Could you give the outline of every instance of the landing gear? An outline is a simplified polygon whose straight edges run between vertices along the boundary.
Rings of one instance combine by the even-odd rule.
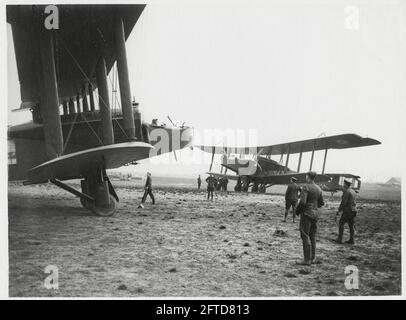
[[[81,181],[82,193],[89,196],[95,200],[89,202],[89,198],[81,197],[81,203],[83,207],[93,212],[98,215],[103,217],[112,216],[116,212],[118,199],[117,195],[112,185],[107,176],[105,170],[97,170],[92,174],[87,175],[84,180]]]
[[[96,204],[92,204],[90,208],[91,211],[100,216],[105,217],[113,216],[115,214],[117,207],[117,202],[113,195],[109,194],[109,201],[107,205],[103,206],[96,206]]]
[[[50,182],[63,189],[79,197],[82,205],[86,209],[91,211],[100,216],[106,217],[107,216],[112,216],[115,212],[117,208],[118,197],[105,172],[106,171],[101,171],[105,173],[99,177],[103,177],[103,181],[97,181],[88,177],[81,181],[82,191],[81,192],[70,186],[56,179],[51,179]]]
[[[83,207],[88,210],[91,211],[97,215],[105,217],[112,216],[113,216],[116,211],[117,207],[117,201],[114,197],[113,195],[109,194],[109,202],[107,206],[101,207],[96,206],[95,203],[86,199],[81,198],[80,201]]]
[[[80,200],[81,205],[86,209],[93,212],[94,213],[99,216],[105,217],[112,216],[114,215],[116,211],[118,206],[116,198],[111,194],[109,194],[108,197],[108,202],[104,205],[96,205],[95,201],[89,201],[88,199],[82,198]]]
[[[242,176],[239,176],[235,187],[234,188],[235,191],[238,192],[242,192],[240,191],[247,192],[249,191],[250,183],[249,178],[245,176],[241,177]]]
[[[92,201],[90,201],[84,198],[80,198],[80,202],[83,207],[88,210],[93,210],[91,209],[92,207]]]

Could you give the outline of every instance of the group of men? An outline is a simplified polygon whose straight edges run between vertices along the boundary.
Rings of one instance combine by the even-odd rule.
[[[207,188],[207,199],[213,200],[213,195],[215,190],[222,190],[227,191],[228,180],[226,177],[218,179],[211,175],[206,178]],[[153,206],[155,203],[155,198],[152,192],[152,180],[151,173],[147,171],[146,181],[144,187],[144,193],[139,207],[142,208],[148,196],[150,196]],[[198,188],[200,191],[202,180],[200,174],[197,180]]]
[[[206,179],[207,187],[207,197],[208,201],[209,199],[213,200],[213,195],[215,190],[217,191],[224,190],[222,191],[227,191],[227,186],[229,181],[227,177],[221,177],[217,180],[213,175],[209,175]],[[197,181],[198,189],[200,191],[202,179],[201,181],[201,176],[199,174]]]
[[[324,201],[321,188],[315,182],[317,173],[313,171],[309,171],[306,175],[306,183],[301,188],[297,183],[297,179],[292,177],[285,193],[285,214],[283,222],[286,222],[289,211],[292,207],[293,221],[294,223],[296,216],[300,216],[299,228],[301,237],[303,244],[303,251],[304,259],[298,264],[305,265],[309,265],[319,263],[316,259],[316,244],[317,224],[319,217],[318,209],[324,206]],[[351,182],[344,179],[343,192],[341,202],[337,212],[336,217],[341,213],[341,217],[339,221],[339,232],[338,237],[334,242],[342,244],[343,242],[344,225],[348,224],[350,232],[350,239],[345,243],[354,244],[354,219],[356,215],[356,196],[355,191],[351,189]],[[144,188],[144,192],[140,206],[141,208],[149,195],[153,204],[155,204],[155,199],[152,190],[152,182],[151,173],[148,172]],[[210,174],[206,179],[207,187],[207,199],[213,200],[213,194],[218,183],[217,179]],[[198,181],[199,190],[201,186],[201,178],[199,174]]]
[[[295,222],[295,217],[300,215],[300,221],[299,225],[300,233],[303,244],[303,251],[304,259],[298,264],[305,265],[309,265],[318,263],[316,256],[316,242],[317,224],[319,217],[318,209],[324,205],[324,201],[321,188],[315,182],[316,172],[311,171],[306,174],[306,184],[301,187],[296,183],[297,179],[292,176],[291,182],[288,186],[285,195],[285,216],[283,221],[286,222],[288,214],[290,208],[292,208],[293,218],[293,222]],[[335,242],[341,244],[343,243],[343,235],[345,223],[349,225],[350,233],[350,239],[345,243],[354,244],[354,219],[356,215],[356,205],[355,201],[356,197],[355,191],[351,189],[351,181],[344,180],[342,199],[336,215],[336,218],[341,212],[341,217],[339,223],[339,235]]]

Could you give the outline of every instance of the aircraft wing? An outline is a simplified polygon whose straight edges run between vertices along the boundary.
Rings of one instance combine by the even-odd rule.
[[[238,180],[238,176],[234,175],[230,175],[218,173],[207,172],[206,174],[214,176],[216,178],[223,178],[225,177],[229,179],[230,180],[236,180],[234,181]]]
[[[128,163],[148,158],[153,146],[147,143],[141,142],[125,142],[93,148],[61,156],[44,163],[29,170],[28,175],[28,183],[44,183],[51,179],[65,180],[83,177],[83,174],[91,168],[97,167],[97,164],[104,165],[106,169],[111,169],[120,167]]]
[[[329,176],[334,177],[332,176],[337,176],[347,178],[353,178],[360,179],[361,177],[359,176],[347,173],[328,173]]]
[[[97,87],[95,79],[95,66],[103,50],[106,61],[107,72],[111,69],[116,59],[114,49],[114,31],[113,24],[118,17],[122,18],[124,27],[125,39],[127,39],[146,5],[104,5],[57,5],[60,25],[57,34],[54,51],[58,83],[59,96],[61,101],[74,96],[81,92],[83,84],[92,83],[93,89]],[[38,25],[43,22],[45,5],[8,5],[6,10],[7,16],[7,22],[11,24],[22,100],[21,108],[25,109],[34,106],[38,101],[40,66],[38,62],[40,60],[38,47],[39,39]],[[105,43],[101,47],[99,43]]]
[[[294,176],[297,180],[297,184],[301,184],[306,182],[306,173],[287,173],[285,174],[271,175],[260,177],[257,178],[267,184],[276,185],[286,185],[290,183],[290,179]],[[327,175],[323,174],[321,174],[316,176],[315,181],[317,183],[321,183],[330,181],[331,177]]]
[[[343,135],[338,135],[285,143],[265,146],[247,147],[232,147],[210,146],[198,145],[196,146],[205,152],[219,154],[246,154],[261,155],[265,156],[270,155],[277,155],[290,153],[291,154],[329,149],[341,149],[362,147],[381,144],[379,141],[371,138],[365,138],[355,134],[341,134]]]

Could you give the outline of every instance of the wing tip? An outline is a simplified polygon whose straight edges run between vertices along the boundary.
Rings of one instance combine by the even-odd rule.
[[[378,140],[373,138],[365,137],[367,138],[363,138],[363,140],[367,142],[366,146],[377,145],[383,144]]]

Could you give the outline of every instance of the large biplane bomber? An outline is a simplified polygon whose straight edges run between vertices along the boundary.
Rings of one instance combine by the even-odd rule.
[[[115,213],[119,199],[105,171],[157,155],[191,146],[193,142],[193,130],[188,126],[172,127],[143,121],[138,105],[132,98],[132,93],[130,88],[126,42],[146,5],[61,5],[57,7],[59,22],[58,28],[47,28],[45,21],[50,13],[46,5],[7,5],[7,21],[11,26],[20,85],[21,103],[19,110],[31,110],[33,121],[9,127],[8,136],[15,150],[9,163],[9,180],[24,180],[24,184],[52,183],[79,197],[82,206],[101,216],[109,216]],[[213,173],[211,164],[209,174],[237,180],[235,191],[247,191],[250,186],[254,192],[263,192],[272,185],[289,183],[291,177],[296,177],[299,183],[304,182],[305,174],[300,172],[302,153],[311,152],[311,170],[315,151],[321,150],[325,152],[323,169],[317,180],[324,190],[332,192],[340,190],[343,178],[351,178],[360,187],[359,177],[351,174],[324,173],[328,149],[351,148],[374,145],[381,142],[370,138],[363,138],[354,134],[339,135],[268,146],[260,146],[253,148],[240,148],[205,146],[196,146],[207,152],[223,155],[222,165],[225,169],[224,173]],[[289,159],[291,154],[299,154],[299,163],[296,172],[289,168]],[[63,181],[81,179],[81,190],[77,190]],[[108,82],[111,69],[116,74],[118,87]],[[239,159],[238,154],[252,154],[253,160]],[[119,99],[119,110],[112,109],[112,104]],[[281,159],[278,163],[270,157],[280,155]],[[156,148],[164,140],[167,147]],[[236,175],[227,175],[227,170],[234,171]],[[283,155],[287,159],[282,163]]]
[[[248,191],[251,186],[253,192],[260,192],[264,193],[266,189],[274,185],[282,185],[289,184],[292,177],[300,184],[305,182],[306,172],[301,172],[302,157],[304,153],[311,152],[309,171],[313,170],[315,151],[324,151],[324,157],[321,174],[318,174],[315,181],[324,191],[333,193],[342,190],[344,179],[350,180],[353,185],[353,189],[359,190],[361,186],[360,177],[349,173],[325,173],[328,149],[344,149],[375,145],[381,142],[371,138],[364,138],[354,134],[343,134],[341,135],[331,136],[266,146],[244,147],[196,146],[204,151],[212,154],[212,159],[208,173],[219,179],[225,178],[237,181],[234,191]],[[217,173],[212,172],[213,161],[215,153],[222,155],[221,172]],[[298,165],[296,171],[288,167],[291,154],[299,154]],[[271,156],[280,156],[279,161],[272,159]],[[253,159],[243,159],[243,156],[251,156]],[[227,174],[227,169],[236,174]]]
[[[15,5],[7,7],[7,21],[11,24],[22,100],[20,109],[30,109],[34,118],[31,122],[10,127],[8,133],[9,139],[15,144],[15,161],[9,165],[9,176],[10,180],[23,179],[25,184],[52,183],[79,197],[83,206],[99,215],[107,216],[114,214],[119,199],[105,171],[157,155],[183,148],[191,143],[192,131],[189,127],[168,127],[142,121],[138,106],[132,99],[129,80],[126,47],[126,41],[146,5],[58,5],[59,25],[58,29],[47,29],[45,22],[49,14],[45,5]],[[107,74],[112,70],[115,65],[117,70],[121,107],[119,112],[112,112]],[[62,181],[81,178],[81,191],[74,189]],[[168,148],[160,148],[155,152],[150,151],[164,139]]]

